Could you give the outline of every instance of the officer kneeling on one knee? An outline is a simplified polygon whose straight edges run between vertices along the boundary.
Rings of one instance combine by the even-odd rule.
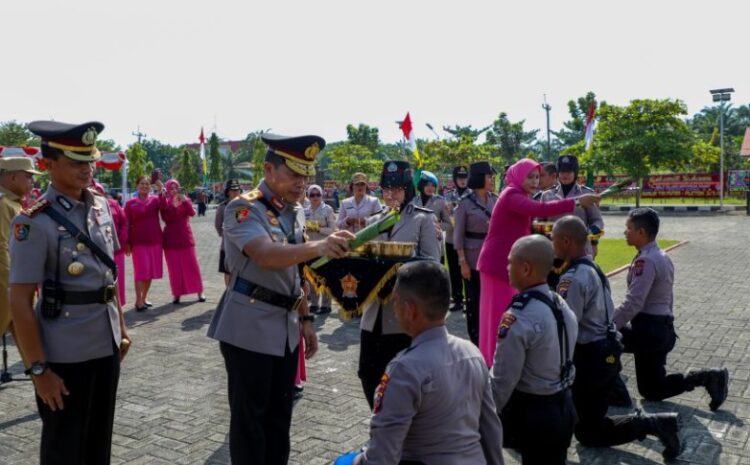
[[[448,273],[442,265],[433,261],[418,261],[405,264],[399,269],[392,297],[399,326],[412,338],[410,346],[398,354],[388,365],[375,394],[375,402],[371,423],[369,444],[364,453],[351,453],[338,458],[336,465],[356,464],[445,465],[502,465],[502,428],[495,409],[487,368],[479,350],[468,341],[448,334],[445,324],[450,298]]]
[[[550,290],[546,281],[554,260],[552,244],[545,236],[531,235],[517,240],[510,251],[508,270],[511,285],[520,291],[502,317],[499,330],[492,374],[492,385],[495,401],[503,424],[504,446],[520,450],[523,465],[564,465],[575,422],[575,412],[569,388],[574,378],[573,353],[578,331],[576,317],[561,297]]]
[[[607,447],[645,439],[646,435],[656,435],[665,446],[663,456],[667,459],[672,459],[680,453],[677,413],[638,414],[607,416],[609,396],[621,371],[620,356],[622,352],[622,346],[613,323],[614,308],[609,281],[602,271],[586,253],[588,230],[580,218],[570,215],[560,219],[555,223],[552,233],[555,256],[571,264],[560,278],[557,290],[577,317],[579,328],[578,337],[574,355],[576,374],[572,389],[573,399],[578,417],[574,435],[582,445],[590,447]]]
[[[300,333],[304,336],[306,358],[312,357],[317,349],[317,340],[298,268],[299,264],[321,256],[341,257],[348,251],[348,241],[355,236],[347,231],[336,232],[319,241],[303,242],[304,212],[299,202],[303,198],[306,177],[314,175],[314,159],[326,143],[322,138],[315,136],[288,137],[264,135],[262,140],[269,146],[263,165],[264,178],[256,189],[233,199],[226,207],[223,226],[227,268],[231,275],[229,283],[209,327],[208,335],[219,341],[227,372],[230,413],[229,441],[232,464],[287,464],[290,447],[289,434],[292,411],[294,380],[297,368]]]

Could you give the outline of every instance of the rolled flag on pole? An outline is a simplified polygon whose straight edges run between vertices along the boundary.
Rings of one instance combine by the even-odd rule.
[[[596,102],[592,101],[589,106],[587,113],[585,127],[585,150],[588,151],[593,141],[594,130],[595,124]]]
[[[200,157],[202,161],[203,172],[204,176],[205,177],[207,173],[207,163],[205,149],[205,138],[203,129],[201,126],[201,130],[199,138],[200,146]]]
[[[406,115],[403,121],[399,122],[399,126],[402,131],[404,138],[407,142],[408,146],[414,157],[415,173],[413,177],[414,186],[416,187],[420,179],[423,165],[423,161],[419,153],[409,111]]]
[[[25,156],[31,158],[35,163],[37,167],[41,172],[46,170],[40,147],[31,147],[25,146],[21,147],[11,146],[4,146],[0,145],[0,158],[21,157]]]
[[[126,160],[126,156],[125,152],[122,151],[118,152],[102,152],[100,159],[96,161],[96,168],[103,168],[112,171],[116,171],[121,169]]]

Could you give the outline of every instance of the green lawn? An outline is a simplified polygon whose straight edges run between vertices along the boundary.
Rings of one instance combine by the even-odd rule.
[[[604,238],[599,241],[598,255],[596,261],[605,273],[607,273],[622,266],[629,264],[635,256],[637,252],[635,248],[627,245],[624,239]],[[658,245],[663,249],[671,246],[679,242],[678,240],[665,239],[657,241]]]

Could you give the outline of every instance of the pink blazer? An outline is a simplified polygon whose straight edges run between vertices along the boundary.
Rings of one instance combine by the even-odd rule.
[[[493,209],[488,232],[480,253],[477,267],[480,272],[493,275],[508,282],[507,260],[510,250],[516,240],[531,233],[531,227],[532,219],[536,217],[549,217],[573,212],[575,208],[575,199],[566,199],[547,202],[541,202],[531,199],[525,191],[520,187],[520,183],[516,182],[503,190]],[[527,163],[529,170],[521,177],[524,178],[533,169],[537,169]],[[528,162],[532,160],[522,160],[517,163]]]
[[[125,206],[125,213],[128,221],[129,231],[127,235],[128,239],[128,243],[132,246],[137,245],[150,245],[161,244],[162,240],[162,232],[159,217],[159,197],[150,194],[145,201],[136,196],[128,201]]]
[[[125,253],[124,248],[128,241],[128,229],[129,229],[127,217],[123,209],[117,201],[113,199],[108,199],[108,202],[113,219],[118,241],[121,247],[116,253]]]
[[[196,246],[192,230],[190,224],[190,218],[196,213],[191,201],[187,196],[183,202],[176,206],[172,197],[162,194],[160,197],[160,209],[162,218],[165,224],[163,235],[163,249],[182,249]]]

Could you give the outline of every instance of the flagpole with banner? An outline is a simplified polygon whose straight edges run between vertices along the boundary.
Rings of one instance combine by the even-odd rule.
[[[410,117],[410,113],[407,111],[406,117],[398,124],[403,133],[404,137],[407,142],[410,151],[411,151],[415,161],[415,173],[413,179],[414,186],[416,187],[420,179],[423,166],[423,161],[417,147],[416,139]]]
[[[595,125],[596,101],[592,100],[589,106],[587,113],[585,127],[585,151],[588,152],[591,148],[593,140]],[[588,188],[593,188],[594,182],[594,177],[593,172],[589,171],[587,174],[586,184]]]
[[[203,176],[203,186],[206,187],[207,177],[207,163],[205,149],[205,138],[203,129],[201,126],[201,130],[199,138],[200,146],[200,157],[202,162]]]

